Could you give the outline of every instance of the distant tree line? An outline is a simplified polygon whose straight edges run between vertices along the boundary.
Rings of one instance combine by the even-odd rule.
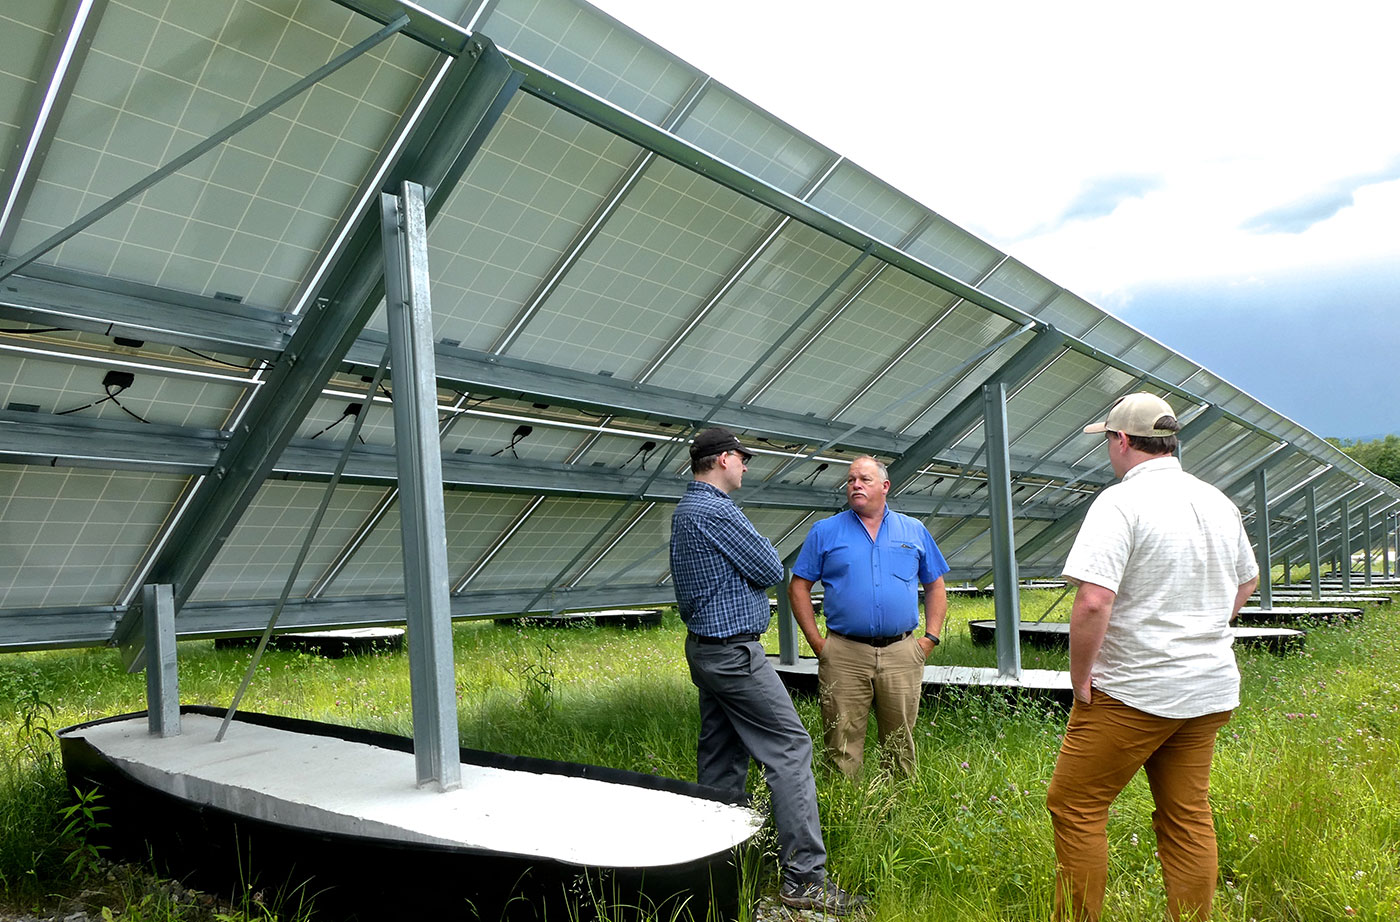
[[[1381,476],[1400,485],[1400,436],[1390,434],[1382,438],[1369,441],[1328,438],[1327,441],[1340,449],[1354,460]]]

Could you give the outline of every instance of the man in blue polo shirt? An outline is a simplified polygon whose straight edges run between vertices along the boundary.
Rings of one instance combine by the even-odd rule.
[[[890,483],[885,465],[866,455],[851,463],[847,480],[848,509],[813,525],[803,545],[788,590],[794,616],[818,659],[818,676],[827,755],[848,776],[855,777],[861,768],[870,708],[874,703],[879,741],[886,763],[908,774],[914,767],[913,727],[916,723],[925,661],[937,644],[948,611],[943,577],[950,569],[925,526],[916,520],[886,507]],[[824,638],[817,628],[810,592],[816,581],[824,584],[823,612],[828,629]],[[918,588],[924,588],[926,628],[920,633]]]

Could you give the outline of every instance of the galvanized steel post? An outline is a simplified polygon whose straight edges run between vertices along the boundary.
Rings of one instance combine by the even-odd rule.
[[[174,601],[172,586],[168,584],[148,585],[142,587],[142,612],[146,651],[146,675],[148,727],[152,735],[163,737],[179,736],[181,729],[179,703]]]
[[[1267,471],[1262,468],[1256,472],[1255,487],[1256,554],[1260,572],[1258,592],[1260,608],[1266,610],[1272,609],[1272,591],[1270,521],[1268,510],[1267,485]]]
[[[788,559],[783,559],[783,580],[777,591],[777,611],[779,642],[779,664],[791,666],[796,664],[798,657],[798,648],[796,624],[792,614],[791,604],[787,594],[787,588],[792,578],[791,566],[795,559],[791,554]]]
[[[1350,592],[1352,588],[1352,558],[1350,528],[1350,509],[1348,500],[1344,495],[1339,502],[1339,517],[1340,531],[1338,545],[1338,564],[1341,571],[1341,587],[1344,592]]]
[[[1315,602],[1321,598],[1320,571],[1321,567],[1321,555],[1319,546],[1316,495],[1315,486],[1310,482],[1305,488],[1306,520],[1305,525],[1310,574],[1311,596]]]
[[[1369,587],[1373,585],[1373,554],[1374,550],[1370,510],[1370,503],[1363,504],[1361,512],[1362,516],[1363,536],[1365,555],[1364,568],[1363,573],[1365,586]]]
[[[1006,421],[1006,384],[1001,381],[983,386],[984,412],[984,432],[987,449],[987,472],[990,501],[989,517],[993,564],[993,577],[998,671],[1001,676],[1019,679],[1021,675],[1019,585],[1015,548],[1011,500],[1009,444]]]
[[[420,184],[404,181],[399,195],[381,194],[382,237],[385,263],[386,310],[391,351],[395,448],[399,483],[415,758],[419,787],[434,783],[443,791],[460,787],[460,766],[445,522],[431,305],[429,295],[427,227],[424,189]]]

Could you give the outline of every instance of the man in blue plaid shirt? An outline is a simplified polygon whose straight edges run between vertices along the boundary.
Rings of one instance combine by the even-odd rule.
[[[778,897],[788,906],[841,915],[862,907],[866,900],[843,890],[825,876],[826,854],[820,828],[809,736],[759,640],[771,620],[767,588],[782,582],[783,568],[773,545],[756,530],[727,494],[739,489],[750,454],[728,430],[713,427],[698,434],[690,449],[693,479],[673,513],[670,559],[679,612],[688,629],[685,651],[693,682],[698,688],[701,721],[697,757],[698,782],[741,796],[745,795],[750,757],[762,766],[770,791],[783,875]]]

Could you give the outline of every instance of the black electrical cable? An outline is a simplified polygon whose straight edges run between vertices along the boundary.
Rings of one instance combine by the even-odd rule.
[[[272,363],[261,361],[251,366],[244,366],[240,364],[223,360],[188,347],[181,346],[177,348],[213,363],[245,371],[262,371],[270,368]]]
[[[624,468],[640,455],[641,459],[640,470],[646,470],[646,462],[651,452],[655,450],[657,446],[655,441],[647,440],[619,467]]]
[[[500,449],[492,453],[491,457],[495,457],[501,454],[506,450],[510,450],[512,455],[518,459],[519,455],[515,451],[515,447],[519,442],[532,433],[533,429],[530,425],[520,425],[514,430],[509,444]]]
[[[356,403],[349,403],[341,416],[318,432],[309,437],[313,439],[317,438],[343,422],[348,418],[358,417],[362,410],[362,404]],[[362,444],[363,442],[363,437],[357,434]]]
[[[489,395],[472,402],[469,394],[455,389],[452,391],[458,398],[467,404],[460,408],[462,410],[470,410],[496,399],[496,395]]]
[[[117,398],[127,387],[116,385],[105,385],[106,396],[83,406],[60,411],[55,411],[55,415],[67,415],[98,406],[103,403],[110,401],[116,405],[124,412],[140,422],[149,424],[149,420],[143,418],[124,406]]]
[[[120,408],[124,412],[141,423],[150,424],[150,421],[135,413],[126,407],[117,399],[117,395],[126,389],[124,387],[118,388],[116,393],[112,393],[111,386],[108,387],[109,394],[108,398]]]

